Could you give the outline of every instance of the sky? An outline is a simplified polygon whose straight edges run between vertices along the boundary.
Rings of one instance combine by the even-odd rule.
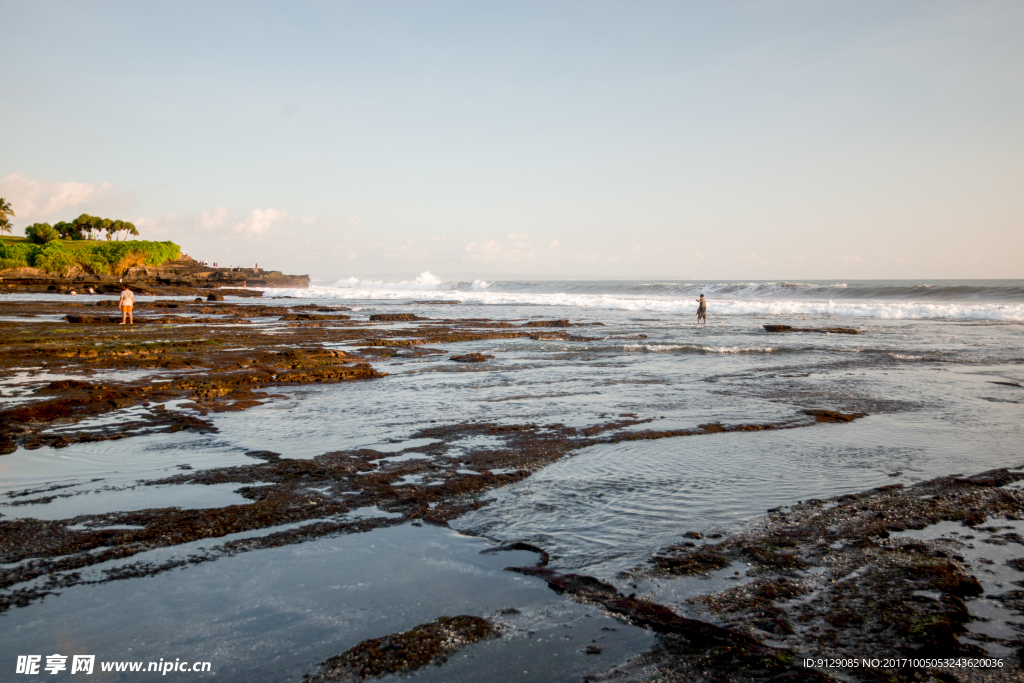
[[[309,274],[323,284],[354,276],[528,277],[540,279],[714,279],[1023,278],[1024,252],[1024,3],[980,0],[673,2],[446,1],[282,2],[0,2],[5,29],[0,59],[0,195],[13,205],[15,234],[31,223],[70,220],[82,213],[135,222],[143,239],[172,240],[197,259]]]

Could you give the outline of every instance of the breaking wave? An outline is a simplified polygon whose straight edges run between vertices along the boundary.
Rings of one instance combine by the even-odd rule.
[[[331,286],[312,286],[307,289],[268,289],[263,292],[266,297],[286,296],[304,299],[371,300],[449,300],[456,298],[466,305],[516,306],[525,305],[690,315],[695,315],[695,300],[664,296],[627,296],[603,293],[520,291],[506,291],[495,283],[480,281],[465,283],[443,283],[428,272],[413,280],[388,283],[348,279]],[[740,298],[736,297],[724,298],[709,297],[708,317],[737,315],[756,316],[817,317],[824,316],[887,319],[897,320],[944,319],[1010,322],[1024,322],[1024,303],[986,303],[970,301],[946,302],[874,300],[839,300]]]
[[[366,280],[354,277],[350,277],[335,283],[328,288],[368,290],[400,290],[433,291],[445,290],[456,291],[463,289],[478,291],[489,288],[493,283],[480,280],[475,280],[471,282],[445,282],[426,270],[413,280],[393,282]]]
[[[779,349],[771,347],[741,347],[705,346],[680,344],[628,344],[623,347],[624,351],[633,352],[672,353],[716,353],[720,354],[733,353],[737,354],[744,353],[770,353]]]
[[[529,294],[607,295],[607,296],[670,298],[705,296],[722,299],[875,300],[942,301],[957,302],[1011,302],[1024,303],[1024,280],[959,280],[911,281],[889,280],[828,282],[725,282],[703,281],[650,282],[630,281],[534,281],[522,280],[490,281],[478,280],[468,281],[444,280],[427,271],[413,279],[400,281],[369,280],[352,277],[336,282],[333,287],[344,288],[417,290],[478,291],[482,290]]]

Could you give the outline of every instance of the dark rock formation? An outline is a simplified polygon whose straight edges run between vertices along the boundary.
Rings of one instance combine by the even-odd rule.
[[[326,660],[318,673],[304,680],[317,682],[361,680],[387,674],[414,670],[432,663],[442,664],[449,655],[471,644],[487,638],[498,636],[495,628],[485,619],[475,616],[462,615],[454,617],[442,616],[432,622],[421,624],[409,630],[373,639],[366,640],[343,653]]]
[[[450,357],[450,360],[463,363],[478,363],[493,359],[495,356],[478,353],[472,353],[470,354],[458,355]]]
[[[320,314],[298,313],[282,315],[279,320],[286,321],[321,321],[344,320],[350,319],[350,316],[341,314]]]
[[[420,319],[416,315],[409,313],[395,313],[391,314],[374,314],[369,317],[369,321],[412,321]]]
[[[842,334],[860,334],[859,330],[852,328],[831,327],[825,328],[797,328],[790,325],[778,324],[767,324],[763,326],[766,331],[770,333],[799,332],[833,333]]]
[[[833,657],[845,680],[886,681],[946,680],[941,676],[922,675],[924,668],[860,669],[854,656],[881,648],[894,657],[986,657],[976,643],[981,635],[967,632],[972,617],[963,600],[982,594],[982,587],[960,551],[964,542],[952,537],[927,540],[912,537],[894,538],[890,532],[924,529],[941,521],[959,522],[971,530],[965,540],[992,533],[981,542],[998,544],[1005,526],[978,526],[992,518],[1020,519],[1024,504],[1024,493],[1005,486],[1024,477],[1022,473],[1001,469],[966,477],[955,474],[906,487],[895,485],[772,510],[764,525],[712,545],[694,548],[692,543],[679,543],[653,554],[649,567],[618,575],[635,581],[638,574],[668,577],[703,573],[737,564],[751,580],[719,592],[687,600],[730,631],[767,639],[809,658]],[[689,655],[666,647],[654,655],[663,676],[689,668]],[[1003,645],[1016,646],[1019,640],[988,639]],[[942,666],[922,662],[921,667]]]

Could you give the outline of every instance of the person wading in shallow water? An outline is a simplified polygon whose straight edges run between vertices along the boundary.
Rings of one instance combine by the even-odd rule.
[[[133,316],[132,311],[134,303],[134,294],[127,285],[125,285],[120,297],[119,306],[123,312],[121,324],[125,324],[125,319],[127,318],[130,325],[133,325]]]
[[[697,312],[697,322],[700,323],[702,319],[705,325],[706,323],[706,300],[704,294],[701,294],[699,299],[697,301],[699,305]]]

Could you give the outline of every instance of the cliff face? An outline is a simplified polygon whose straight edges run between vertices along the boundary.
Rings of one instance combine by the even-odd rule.
[[[31,268],[20,268],[0,273],[0,291],[21,292],[63,291],[73,289],[80,292],[91,286],[98,291],[114,291],[121,281],[135,289],[159,293],[163,290],[173,290],[174,294],[181,290],[221,288],[309,288],[309,275],[289,275],[276,271],[245,269],[214,268],[202,265],[190,258],[182,257],[155,267],[147,266],[132,268],[122,277],[102,275],[73,271],[66,278]]]
[[[244,284],[253,288],[309,288],[309,275],[290,275],[277,271],[256,270],[249,268],[239,268],[234,270],[227,268],[215,268],[199,265],[195,260],[183,257],[175,261],[166,263],[157,267],[141,267],[130,270],[126,276],[143,285],[152,285],[189,286],[198,288],[239,287]]]

